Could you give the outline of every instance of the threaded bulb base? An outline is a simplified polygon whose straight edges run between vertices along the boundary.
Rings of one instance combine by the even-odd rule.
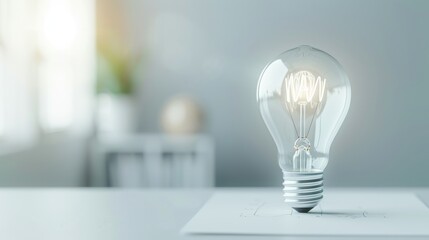
[[[323,197],[323,171],[313,170],[309,172],[289,172],[283,171],[284,186],[283,191],[284,191],[285,203],[298,212],[303,213],[307,213],[318,204]]]

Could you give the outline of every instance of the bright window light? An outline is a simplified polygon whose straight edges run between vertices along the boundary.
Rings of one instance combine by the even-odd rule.
[[[4,109],[5,105],[4,99],[5,100],[4,92],[4,88],[0,87],[0,136],[2,136],[4,135],[5,117],[5,113]],[[0,46],[0,83],[3,87],[6,80],[6,75],[5,73],[6,69],[5,65],[6,63],[5,58],[4,51],[2,46]]]
[[[39,100],[40,110],[39,114],[41,127],[46,131],[51,132],[64,129],[68,127],[72,124],[74,113],[74,86],[73,81],[75,77],[71,64],[64,64],[52,62],[46,62],[39,65]]]
[[[0,0],[0,137],[2,141],[19,144],[36,140],[40,134],[48,134],[54,132],[59,132],[82,136],[90,133],[92,117],[95,58],[95,0]]]
[[[39,66],[39,122],[44,132],[53,132],[66,129],[72,126],[75,119],[75,93],[79,80],[76,71],[77,61],[80,57],[77,49],[80,42],[79,38],[83,36],[82,33],[78,34],[78,27],[82,25],[82,19],[77,17],[75,8],[78,1],[72,0],[41,0],[38,13],[38,27],[37,31],[38,45],[40,55]]]
[[[72,1],[68,0],[45,0],[40,3],[39,18],[38,41],[41,50],[45,53],[59,53],[68,54],[73,47],[77,36],[78,19],[75,15],[73,9]]]

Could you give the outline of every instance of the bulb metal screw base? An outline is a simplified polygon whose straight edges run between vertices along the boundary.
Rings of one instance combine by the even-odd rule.
[[[283,171],[284,186],[283,190],[284,192],[285,202],[292,208],[298,212],[303,213],[307,213],[318,204],[323,197],[323,171],[314,170],[307,172],[289,172]]]

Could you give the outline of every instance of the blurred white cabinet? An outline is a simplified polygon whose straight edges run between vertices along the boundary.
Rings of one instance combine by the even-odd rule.
[[[118,136],[104,136],[99,138],[92,143],[91,148],[92,153],[90,164],[90,182],[91,186],[134,187],[210,187],[214,186],[214,142],[210,137],[203,135],[181,136],[157,135],[152,135],[140,134],[142,135]]]

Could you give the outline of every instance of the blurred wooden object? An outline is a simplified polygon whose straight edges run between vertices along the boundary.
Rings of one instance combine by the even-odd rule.
[[[93,142],[91,147],[92,155],[90,162],[90,186],[97,186],[126,187],[183,187],[187,188],[200,187],[210,187],[214,186],[214,142],[210,137],[202,135],[174,136],[166,135],[155,135],[137,134],[128,136],[104,136],[99,138]]]

